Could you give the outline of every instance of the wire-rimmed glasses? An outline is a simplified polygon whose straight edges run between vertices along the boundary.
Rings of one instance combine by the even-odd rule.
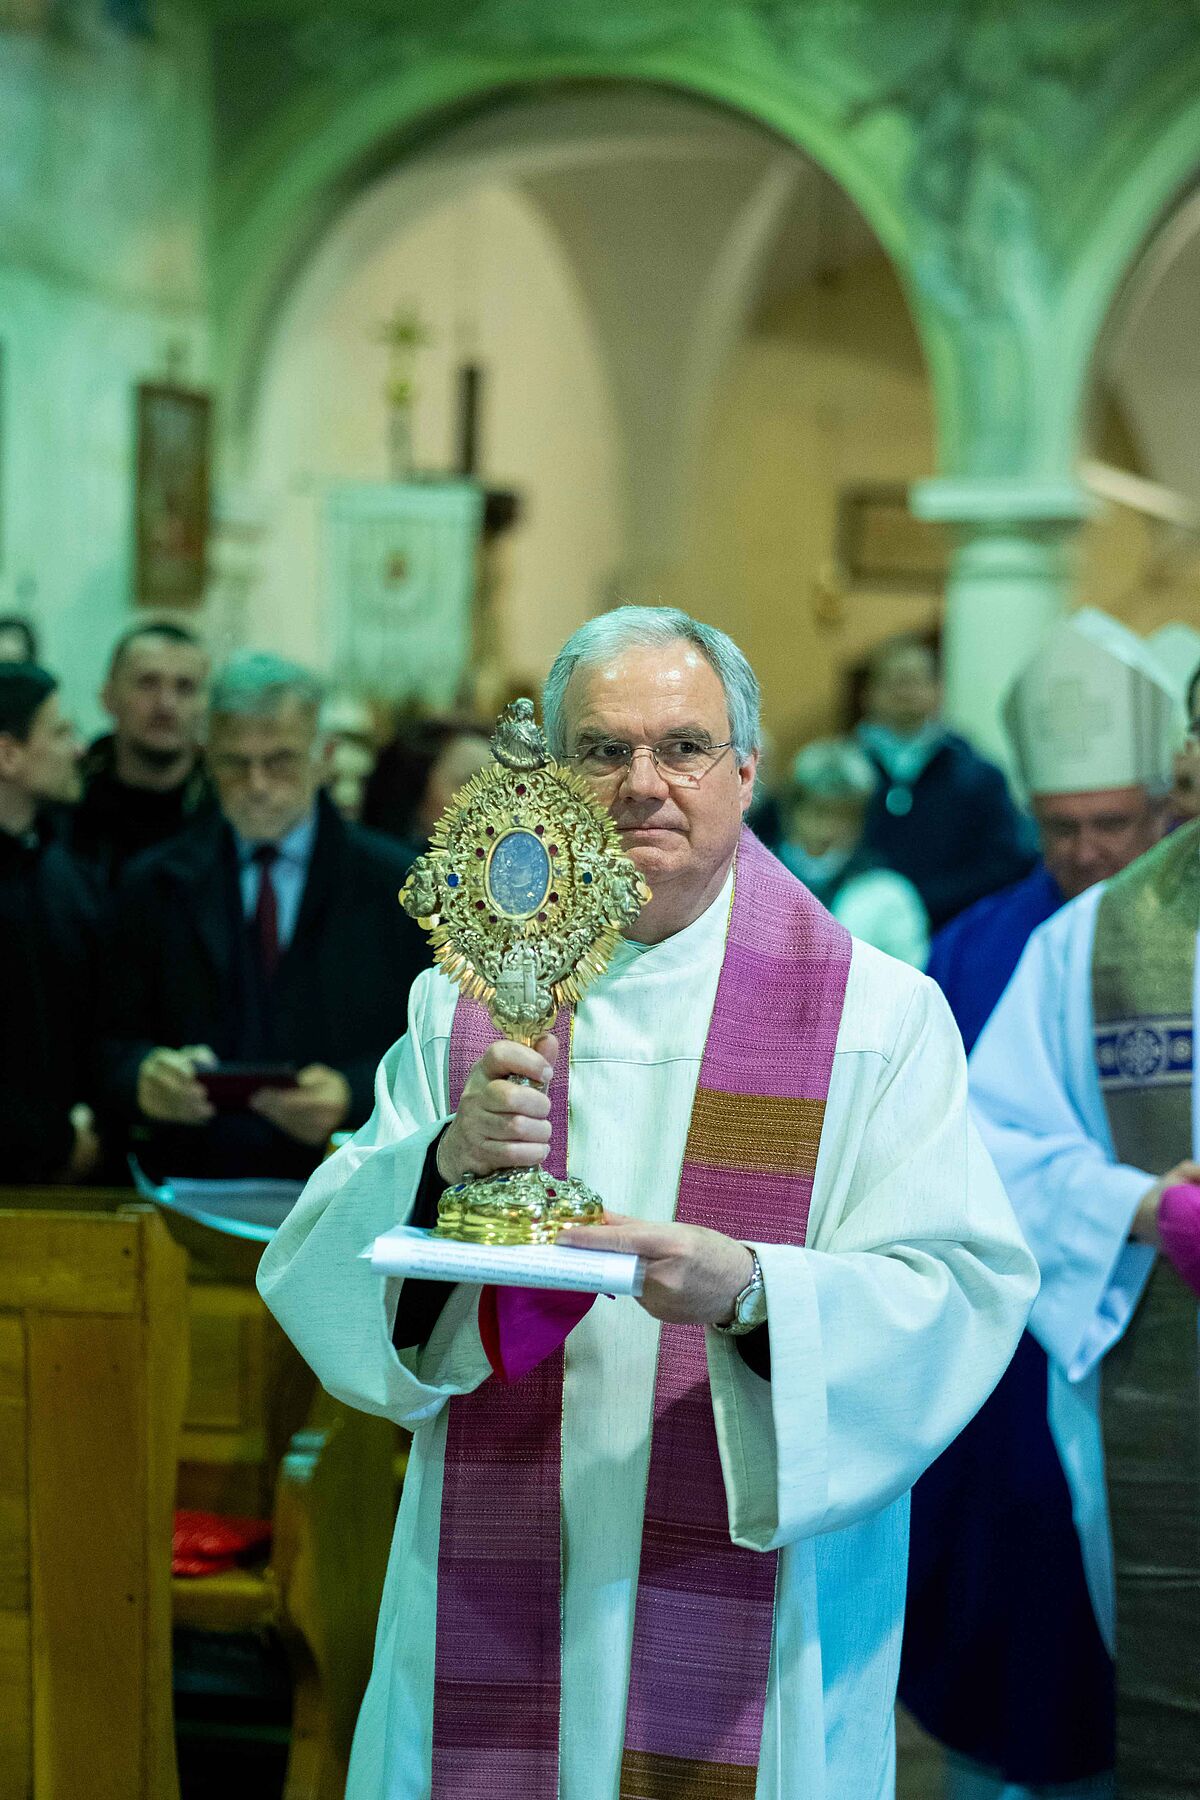
[[[600,738],[583,740],[569,757],[572,766],[589,778],[600,782],[624,778],[631,767],[636,754],[645,750],[662,779],[672,786],[696,787],[734,744],[732,740],[714,744],[694,736],[680,735],[665,738],[654,744],[632,744],[619,739]]]

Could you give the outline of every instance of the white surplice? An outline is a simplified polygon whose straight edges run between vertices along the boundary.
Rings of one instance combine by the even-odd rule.
[[[968,1122],[961,1042],[938,990],[917,973],[856,942],[832,1074],[806,1250],[759,1243],[770,1317],[772,1380],[751,1374],[732,1340],[708,1333],[709,1371],[733,1540],[757,1549],[781,1547],[776,1622],[757,1796],[762,1800],[885,1800],[894,1783],[892,1713],[903,1612],[909,1486],[980,1405],[1010,1357],[1035,1288],[1035,1271],[995,1174]],[[357,1731],[347,1800],[419,1800],[429,1792],[439,1516],[448,1399],[489,1377],[477,1326],[477,1288],[455,1288],[424,1350],[396,1352],[391,1339],[403,1284],[379,1279],[359,1256],[375,1235],[407,1217],[429,1145],[447,1119],[448,1044],[456,990],[432,971],[413,987],[408,1034],[380,1065],[373,1119],[319,1171],[264,1256],[259,1279],[264,1297],[331,1393],[415,1431],[377,1638],[374,1670]],[[562,1465],[564,1592],[560,1791],[563,1800],[616,1800],[659,1326],[633,1300],[600,1298],[567,1341]],[[614,1210],[662,1222],[672,1218],[690,1111],[721,964],[731,887],[683,933],[648,949],[625,941],[577,1009],[571,1049],[569,1164]]]
[[[1098,884],[1059,911],[1033,934],[1009,986],[976,1044],[970,1063],[971,1097],[981,1132],[998,1168],[1041,1273],[1041,1287],[1029,1324],[1050,1357],[1049,1419],[1071,1491],[1074,1516],[1097,1621],[1111,1651],[1114,1643],[1114,1584],[1100,1417],[1100,1366],[1104,1355],[1124,1332],[1148,1279],[1155,1251],[1128,1240],[1133,1217],[1146,1191],[1162,1173],[1117,1163],[1096,1067],[1093,1041],[1092,956],[1097,912],[1105,884]],[[1200,1090],[1192,1084],[1192,1155],[1200,1144]],[[1193,1009],[1200,1013],[1200,956]]]

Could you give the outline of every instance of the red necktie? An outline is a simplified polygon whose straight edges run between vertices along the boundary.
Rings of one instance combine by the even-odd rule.
[[[271,871],[280,854],[275,844],[261,844],[254,849],[252,860],[259,868],[259,884],[255,911],[253,916],[254,936],[263,977],[268,981],[273,977],[279,958],[278,908],[277,895]]]

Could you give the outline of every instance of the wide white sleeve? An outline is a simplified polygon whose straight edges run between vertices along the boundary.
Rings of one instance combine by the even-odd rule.
[[[1134,1213],[1155,1175],[1116,1162],[1093,1056],[1091,957],[1098,893],[1093,889],[1042,926],[1032,937],[1009,986],[978,1041],[970,1061],[970,1091],[980,1131],[1000,1173],[1041,1273],[1041,1288],[1029,1322],[1036,1337],[1071,1380],[1082,1380],[1123,1332],[1135,1308],[1154,1258],[1151,1248],[1128,1242]]]
[[[766,1284],[772,1375],[764,1381],[747,1369],[733,1340],[708,1332],[709,1367],[733,1539],[761,1550],[852,1524],[902,1495],[980,1407],[1010,1359],[1037,1288],[1036,1271],[999,1182],[968,1117],[962,1043],[939,990],[919,976],[889,1051],[839,1055],[835,1061],[814,1193],[815,1230],[806,1249],[756,1244]]]
[[[490,1372],[477,1327],[478,1287],[454,1288],[424,1348],[397,1351],[392,1336],[404,1284],[378,1276],[361,1254],[382,1231],[404,1222],[415,1199],[429,1146],[447,1120],[446,1068],[449,1016],[443,979],[430,971],[418,978],[410,999],[409,1032],[388,1052],[377,1071],[374,1114],[364,1127],[315,1173],[265,1251],[258,1270],[258,1288],[269,1308],[330,1393],[349,1404],[412,1429],[434,1416],[451,1396],[477,1388]]]

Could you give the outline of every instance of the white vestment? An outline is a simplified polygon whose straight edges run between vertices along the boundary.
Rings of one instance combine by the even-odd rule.
[[[971,1096],[982,1134],[1000,1172],[1041,1272],[1041,1287],[1029,1324],[1050,1357],[1049,1420],[1071,1490],[1074,1515],[1097,1621],[1111,1651],[1114,1643],[1114,1586],[1100,1415],[1100,1365],[1105,1352],[1121,1337],[1138,1303],[1156,1252],[1128,1240],[1133,1217],[1146,1191],[1164,1171],[1146,1171],[1117,1163],[1095,1064],[1093,1041],[1092,950],[1102,883],[1061,909],[1033,934],[1009,986],[976,1044],[970,1063]],[[1200,1142],[1197,1086],[1192,1084],[1192,1154]]]
[[[832,1075],[806,1249],[757,1244],[769,1305],[772,1379],[751,1374],[732,1340],[708,1333],[709,1372],[733,1539],[755,1549],[780,1548],[776,1619],[757,1794],[760,1800],[885,1800],[894,1786],[892,1714],[905,1592],[908,1487],[980,1405],[1010,1357],[1035,1288],[1035,1272],[1001,1188],[968,1120],[961,1043],[938,989],[913,971],[855,943]],[[448,1044],[456,991],[433,971],[414,985],[408,1034],[380,1065],[373,1119],[321,1169],[265,1254],[258,1279],[265,1298],[331,1393],[415,1431],[378,1632],[374,1670],[357,1731],[347,1800],[420,1800],[429,1793],[439,1520],[447,1401],[490,1375],[477,1328],[477,1288],[455,1288],[425,1348],[397,1353],[391,1340],[402,1284],[377,1278],[359,1255],[376,1234],[407,1216],[429,1145],[447,1119]],[[564,1595],[560,1783],[561,1800],[616,1800],[659,1325],[632,1300],[600,1298],[566,1343],[562,1469]],[[617,1211],[664,1222],[672,1217],[694,1091],[721,963],[730,883],[706,913],[679,935],[647,949],[625,941],[577,1009],[571,1049],[569,1165]]]

